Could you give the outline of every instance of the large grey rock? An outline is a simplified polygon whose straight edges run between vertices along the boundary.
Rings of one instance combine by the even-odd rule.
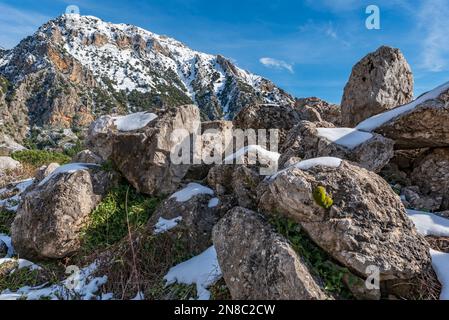
[[[338,261],[356,274],[365,278],[370,275],[366,268],[372,265],[380,269],[380,281],[398,279],[410,279],[419,275],[430,262],[429,252],[424,238],[418,234],[408,217],[399,197],[383,179],[374,173],[343,160],[338,166],[338,159],[322,159],[323,163],[313,164],[301,163],[281,172],[259,187],[259,209],[268,213],[286,215],[298,221],[313,241]]]
[[[338,105],[329,103],[316,97],[297,99],[295,103],[295,108],[299,111],[301,119],[312,122],[329,122],[339,127],[342,126],[342,122],[341,107]]]
[[[83,150],[78,153],[72,158],[71,162],[74,163],[84,163],[97,164],[101,165],[104,161],[100,156],[96,154],[89,150]]]
[[[21,166],[20,162],[15,160],[10,157],[6,156],[0,156],[0,173],[3,172],[10,170],[16,170],[20,168],[21,168]]]
[[[275,129],[279,130],[279,134],[280,142],[282,143],[288,131],[296,125],[301,119],[299,113],[296,109],[289,105],[254,104],[251,104],[241,110],[234,119],[233,122],[235,128],[244,129],[253,129],[257,131],[259,129]]]
[[[192,160],[180,164],[173,162],[172,153],[177,155],[176,148],[182,146],[190,147],[190,138],[189,134],[198,133],[200,122],[200,115],[198,107],[191,105],[186,105],[178,107],[156,111],[157,118],[140,128],[130,131],[119,131],[113,118],[103,117],[91,125],[88,143],[89,148],[104,159],[109,158],[129,182],[140,192],[152,195],[169,194],[173,192],[178,188],[181,181],[187,173],[192,164]],[[184,148],[183,152],[190,152]],[[174,135],[177,131],[180,135]]]
[[[23,195],[14,221],[11,229],[13,246],[20,257],[31,259],[56,259],[63,258],[76,252],[80,246],[81,231],[88,221],[89,215],[102,199],[114,181],[113,174],[99,170],[96,166],[89,169],[77,170],[61,170],[60,173],[55,172],[46,178]]]
[[[17,143],[9,136],[4,134],[0,134],[0,156],[5,155],[7,156],[14,152],[19,151],[20,151],[27,149],[23,146]]]
[[[411,180],[413,185],[419,186],[419,190],[421,195],[429,197],[440,203],[441,207],[434,208],[416,207],[414,208],[419,209],[448,210],[449,208],[449,149],[445,148],[431,150],[415,163],[414,169],[411,174]]]
[[[397,116],[372,130],[395,141],[395,147],[398,149],[413,149],[441,147],[449,147],[449,112],[449,85],[446,84],[423,95],[411,104],[407,106],[403,106],[400,108],[408,108],[408,106],[413,106],[408,111],[402,112]]]
[[[394,154],[394,142],[378,134],[373,134],[362,132],[352,132],[342,139],[348,139],[351,135],[357,138],[357,135],[366,135],[368,139],[360,141],[360,144],[352,146],[342,142],[329,140],[326,136],[320,135],[319,130],[323,128],[337,131],[347,129],[343,128],[334,128],[331,123],[323,122],[314,123],[306,121],[301,121],[295,128],[290,131],[285,142],[280,149],[282,154],[279,163],[280,168],[292,157],[297,157],[301,159],[309,159],[318,157],[331,156],[349,160],[357,163],[361,166],[371,171],[378,172],[387,164]]]
[[[413,89],[414,83],[411,69],[400,50],[383,46],[374,52],[369,54],[356,64],[353,69],[348,82],[345,87],[341,105],[343,126],[353,127],[363,120],[380,113],[411,101],[413,97]]]
[[[213,242],[216,249],[219,262],[225,280],[233,299],[248,300],[315,300],[328,298],[320,286],[310,273],[305,263],[295,252],[287,240],[274,232],[272,228],[261,216],[254,212],[240,207],[235,207],[214,227]]]
[[[212,245],[212,230],[215,225],[224,214],[221,203],[216,204],[210,201],[215,198],[213,195],[203,194],[199,194],[186,201],[179,201],[175,198],[170,198],[166,200],[158,207],[157,211],[153,214],[148,223],[148,227],[156,233],[162,233],[166,232],[177,241],[181,241],[185,243],[186,250],[193,254],[198,254],[204,251]],[[176,226],[171,229],[166,228],[170,224],[166,221],[172,221]],[[157,223],[161,223],[160,227]]]

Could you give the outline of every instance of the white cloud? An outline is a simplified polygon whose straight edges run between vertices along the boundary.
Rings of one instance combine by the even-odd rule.
[[[449,29],[449,3],[445,0],[424,0],[417,16],[418,26],[423,35],[423,40],[421,41],[422,61],[421,67],[433,72],[439,72],[449,70],[449,38],[447,33]]]
[[[269,68],[280,69],[284,69],[288,71],[293,74],[294,73],[293,66],[290,64],[282,60],[280,60],[268,57],[264,57],[259,60],[261,62],[260,63]]]

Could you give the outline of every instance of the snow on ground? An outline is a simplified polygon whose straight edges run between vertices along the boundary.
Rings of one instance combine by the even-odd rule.
[[[21,288],[15,292],[11,292],[10,290],[6,290],[0,293],[0,300],[17,300],[21,299],[34,300],[46,299],[57,300],[70,300],[74,299],[87,300],[97,299],[108,300],[112,299],[112,294],[98,295],[97,294],[101,286],[107,282],[107,277],[93,277],[93,274],[97,268],[96,262],[80,270],[79,273],[75,273],[60,283],[49,286],[44,285],[36,287],[30,287],[28,286]]]
[[[214,195],[214,191],[211,189],[207,187],[201,185],[197,183],[189,183],[185,188],[173,194],[169,199],[174,198],[179,202],[185,202],[189,200],[193,197],[200,194],[205,194]]]
[[[358,125],[356,129],[369,132],[373,131],[384,124],[397,117],[404,113],[411,111],[424,102],[430,100],[438,98],[443,92],[449,89],[449,82],[448,82],[424,94],[417,99],[410,103],[388,111],[374,116],[365,120]]]
[[[139,112],[123,116],[113,117],[113,120],[118,130],[124,132],[132,131],[137,130],[143,128],[149,124],[149,123],[157,118],[156,114],[144,112]]]
[[[430,250],[431,255],[432,259],[432,264],[433,268],[437,275],[439,281],[442,285],[442,291],[440,295],[440,300],[449,300],[449,253],[444,253],[434,250]]]
[[[408,215],[415,225],[419,233],[426,236],[449,237],[449,219],[438,216],[434,214],[419,211],[411,210],[407,210]]]
[[[8,258],[12,257],[14,253],[14,248],[13,250],[12,244],[11,237],[3,234],[0,234],[0,241],[1,241],[6,244],[7,248],[8,248],[6,257],[3,258]]]
[[[219,202],[219,199],[217,198],[213,198],[209,200],[208,206],[209,208],[213,208],[217,206],[218,206]]]
[[[160,217],[156,225],[155,224],[154,233],[156,234],[160,234],[168,231],[176,227],[181,220],[182,222],[182,217],[177,217],[173,219],[169,220],[165,219],[162,217]]]
[[[35,270],[39,270],[43,269],[39,266],[30,261],[23,259],[6,258],[2,258],[1,260],[0,258],[0,265],[11,262],[13,263],[17,263],[17,269],[29,268],[31,271]]]
[[[141,291],[139,291],[134,298],[133,298],[130,300],[136,301],[145,300],[144,293]]]
[[[326,139],[336,144],[340,145],[349,149],[353,149],[371,139],[374,136],[370,133],[364,132],[354,129],[348,128],[317,128],[318,136]]]
[[[198,297],[199,300],[209,300],[211,294],[208,290],[208,288],[219,280],[222,276],[221,269],[220,269],[215,248],[212,246],[201,254],[170,269],[168,273],[164,278],[167,282],[167,286],[176,283],[189,285],[196,284]]]
[[[17,190],[17,193],[12,197],[1,200],[0,201],[0,207],[2,207],[9,211],[17,211],[19,202],[20,202],[21,196],[24,191],[30,186],[34,183],[34,179],[28,179],[16,183],[14,187],[10,188],[4,188],[0,190],[0,198],[4,194],[11,191],[12,190]]]
[[[80,163],[69,163],[71,164],[64,165],[59,167],[55,170],[38,184],[38,186],[42,186],[44,185],[50,180],[54,177],[60,174],[65,173],[73,173],[80,170],[86,170],[94,168],[99,168],[99,166],[94,164]]]
[[[444,218],[430,213],[412,210],[407,210],[408,215],[415,225],[419,233],[426,236],[449,237],[449,219]],[[438,279],[442,286],[442,291],[440,297],[441,300],[449,300],[449,254],[430,249],[430,252],[432,260],[432,266],[437,275]]]
[[[317,158],[311,159],[301,161],[285,169],[280,171],[274,175],[270,176],[270,180],[272,180],[279,176],[279,175],[292,169],[295,168],[306,171],[318,166],[333,168],[337,168],[341,165],[342,161],[343,160],[338,158],[332,157],[321,157]]]
[[[240,149],[235,153],[225,158],[224,163],[227,164],[232,164],[236,158],[238,162],[243,156],[244,156],[248,154],[253,155],[257,154],[260,158],[271,161],[271,162],[275,162],[277,163],[281,155],[277,152],[273,152],[267,150],[261,146],[257,145],[250,145],[248,146]]]

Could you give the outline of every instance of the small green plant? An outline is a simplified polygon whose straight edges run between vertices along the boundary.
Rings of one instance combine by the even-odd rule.
[[[25,286],[31,286],[31,287],[40,285],[43,283],[38,270],[31,270],[27,268],[16,269],[17,263],[13,262],[14,263],[5,263],[0,266],[0,292],[8,289],[12,291],[16,291],[21,288]],[[11,265],[14,264],[14,266]]]
[[[41,166],[50,164],[51,163],[58,163],[62,165],[70,162],[71,157],[59,152],[50,151],[42,150],[24,150],[22,151],[18,151],[13,153],[11,157],[15,160],[19,161],[23,164],[27,164],[37,168]]]
[[[338,298],[347,299],[352,298],[352,294],[346,287],[343,281],[344,276],[351,273],[345,268],[340,266],[332,260],[332,258],[323,250],[315,244],[301,228],[299,224],[288,218],[278,216],[274,216],[268,221],[273,225],[277,232],[289,240],[294,250],[304,259],[313,275],[314,275],[323,281],[325,290],[330,293],[338,296]]]
[[[317,204],[326,209],[329,209],[333,204],[333,199],[327,194],[326,189],[322,186],[318,186],[318,187],[314,189],[313,194],[314,200],[315,200]]]
[[[0,233],[5,234],[10,234],[10,229],[15,217],[15,213],[10,211],[5,210],[1,209],[3,210],[0,210]]]
[[[78,140],[74,146],[65,150],[64,153],[67,156],[71,158],[73,158],[75,155],[84,150],[84,146],[82,142]]]
[[[128,220],[130,225],[134,230],[143,228],[159,203],[161,199],[146,196],[139,193],[128,184],[123,182],[117,187],[112,189],[90,216],[88,225],[83,231],[82,237],[85,249],[90,251],[108,247],[123,239],[128,233]]]

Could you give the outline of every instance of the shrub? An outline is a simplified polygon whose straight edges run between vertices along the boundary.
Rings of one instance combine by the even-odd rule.
[[[12,158],[22,163],[23,164],[27,164],[37,168],[38,167],[52,163],[58,163],[62,165],[70,162],[71,158],[63,153],[51,151],[39,150],[25,150],[21,151],[14,152],[11,156]]]

